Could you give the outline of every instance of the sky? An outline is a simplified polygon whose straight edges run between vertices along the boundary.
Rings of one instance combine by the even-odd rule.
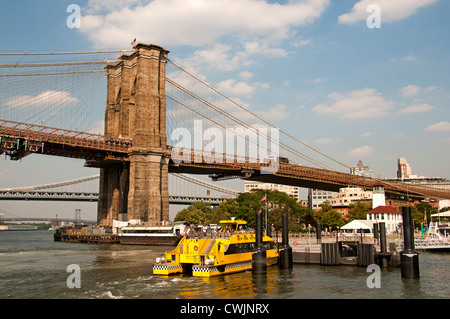
[[[303,0],[280,1],[258,0],[63,0],[21,1],[3,0],[0,15],[0,52],[34,52],[130,49],[132,40],[159,45],[170,51],[169,58],[192,72],[228,96],[242,102],[255,112],[306,143],[350,166],[355,166],[359,160],[370,167],[378,178],[396,178],[397,158],[404,156],[412,167],[412,173],[421,176],[450,178],[450,60],[449,21],[450,2],[443,0]],[[83,167],[84,161],[32,155],[17,163],[4,158],[0,162],[0,188],[35,185],[67,180],[96,174],[95,170]],[[74,217],[74,206],[82,206],[82,213],[95,220],[96,204],[1,202],[0,213],[20,216],[40,214],[53,217],[57,210],[61,216]],[[80,8],[80,25],[72,28],[76,11],[67,9],[72,3]],[[242,182],[235,187],[243,190]]]

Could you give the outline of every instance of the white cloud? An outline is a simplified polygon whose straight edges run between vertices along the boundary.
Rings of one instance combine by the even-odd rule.
[[[183,60],[181,63],[183,66],[188,67],[195,69],[202,65],[206,65],[211,68],[216,69],[222,71],[230,71],[236,69],[240,64],[238,56],[232,56],[232,49],[231,45],[227,45],[218,43],[213,46],[207,49],[197,50],[189,57]]]
[[[244,81],[237,82],[236,80],[232,79],[227,79],[217,84],[217,89],[223,93],[229,95],[245,96],[250,97],[254,92],[258,88],[269,89],[270,86],[269,83],[263,82],[257,82],[250,84]]]
[[[419,95],[421,91],[421,87],[416,85],[408,85],[400,89],[400,95],[404,97],[411,97]]]
[[[406,55],[408,56],[398,57],[394,57],[389,59],[390,62],[399,62],[397,61],[404,62],[415,62],[419,60],[413,55],[411,54]]]
[[[316,106],[311,110],[317,114],[326,115],[334,115],[342,119],[361,119],[381,117],[388,115],[393,108],[393,103],[384,99],[380,93],[373,89],[367,88],[366,89],[358,90],[343,94],[336,92],[329,95],[329,98],[334,101],[329,105],[324,103]]]
[[[402,58],[403,61],[408,62],[412,62],[417,61],[417,58],[412,55],[413,54],[409,54],[409,55]]]
[[[147,1],[127,0],[122,3],[118,1],[95,0],[89,2],[87,8],[88,15],[83,16],[80,31],[84,33],[99,47],[121,47],[128,46],[132,39],[137,38],[139,42],[159,44],[165,46],[185,45],[196,46],[210,44],[225,36],[233,36],[247,43],[247,50],[265,50],[264,54],[269,54],[278,56],[286,53],[281,49],[277,49],[254,43],[253,39],[260,38],[275,40],[285,39],[289,37],[291,28],[312,22],[319,17],[329,4],[331,0],[317,0],[291,1],[286,4],[272,3],[256,0],[159,0]]]
[[[269,41],[265,40],[264,41],[256,40],[255,41],[247,42],[244,43],[244,51],[240,52],[241,57],[247,57],[252,55],[259,54],[270,57],[284,57],[288,54],[287,53],[284,49],[273,47],[271,47]]]
[[[353,7],[351,12],[341,15],[338,19],[339,23],[353,23],[358,21],[365,20],[370,16],[371,12],[367,12],[368,6],[372,4],[378,4],[381,11],[381,23],[403,20],[415,14],[420,8],[437,2],[439,0],[374,0],[359,0]]]
[[[251,86],[246,82],[237,82],[233,79],[229,79],[221,82],[217,85],[218,90],[226,94],[244,96],[251,96],[253,93],[255,88]]]
[[[305,46],[311,43],[311,39],[304,39],[301,37],[296,37],[298,38],[293,38],[291,41],[291,45],[295,47]]]
[[[441,131],[445,132],[450,131],[450,122],[442,121],[441,122],[431,125],[425,128],[425,131],[430,131],[428,132],[437,131]]]
[[[277,104],[275,107],[264,113],[260,112],[260,115],[264,118],[270,120],[268,121],[275,120],[283,120],[289,117],[290,113],[286,111],[286,105],[282,104]]]
[[[370,132],[365,132],[360,134],[359,133],[358,137],[367,137],[372,136],[372,133]]]
[[[370,146],[366,145],[361,147],[355,148],[351,150],[347,153],[347,157],[358,158],[365,157],[371,155],[374,151],[374,149]]]
[[[225,44],[217,43],[205,49],[197,50],[189,57],[183,60],[182,64],[193,68],[197,68],[203,66],[222,71],[230,71],[235,70],[242,66],[249,66],[255,63],[251,56],[260,55],[268,57],[283,57],[287,55],[287,52],[283,49],[272,47],[273,43],[265,40],[254,40],[256,41],[241,43],[242,47],[240,47],[238,43],[234,43],[234,47],[229,44]],[[247,75],[245,72],[243,76]]]
[[[239,73],[239,76],[244,79],[248,79],[252,77],[253,75],[253,73],[248,71],[243,71]]]
[[[137,0],[89,0],[85,10],[90,14],[101,11],[104,12],[109,12],[117,10],[119,10],[125,7],[129,7],[134,5],[138,5],[143,1]]]
[[[409,106],[398,111],[397,113],[399,114],[403,114],[420,113],[428,112],[434,109],[434,106],[424,103],[422,104],[418,104]]]
[[[13,97],[6,101],[6,106],[18,107],[43,106],[47,106],[51,104],[56,104],[60,105],[66,103],[72,104],[78,102],[78,98],[71,97],[69,92],[48,90],[39,94],[35,96],[24,95]]]

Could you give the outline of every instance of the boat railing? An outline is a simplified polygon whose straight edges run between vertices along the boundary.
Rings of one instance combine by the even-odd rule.
[[[446,238],[437,239],[435,238],[430,238],[428,239],[415,239],[414,244],[415,244],[415,248],[419,249],[422,248],[435,248],[450,247],[450,241]]]
[[[213,239],[220,238],[229,239],[233,235],[250,235],[255,234],[255,230],[243,230],[239,231],[205,231],[207,232],[198,231],[200,232],[190,231],[187,235],[188,238],[203,239]]]
[[[175,225],[173,222],[169,221],[157,221],[145,222],[139,221],[139,223],[133,224],[134,223],[129,223],[129,226],[134,227],[152,227],[165,226],[169,226],[173,227]]]

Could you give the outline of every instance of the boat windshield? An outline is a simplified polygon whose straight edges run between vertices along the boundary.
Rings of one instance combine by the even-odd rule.
[[[246,224],[230,223],[224,223],[219,230],[219,232],[231,232],[229,233],[238,232],[242,232],[250,230]]]

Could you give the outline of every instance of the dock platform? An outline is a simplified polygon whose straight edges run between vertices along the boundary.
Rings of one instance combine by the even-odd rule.
[[[112,234],[98,234],[76,233],[54,233],[54,241],[69,242],[81,243],[98,244],[111,244],[120,243],[118,235]]]
[[[391,245],[390,252],[382,254],[373,244],[361,244],[357,242],[339,242],[337,243],[305,244],[299,244],[292,246],[293,263],[302,264],[316,264],[324,266],[329,266],[348,265],[366,267],[371,264],[382,264],[382,259],[387,259],[387,265],[394,267],[400,266],[400,255],[394,245]]]

